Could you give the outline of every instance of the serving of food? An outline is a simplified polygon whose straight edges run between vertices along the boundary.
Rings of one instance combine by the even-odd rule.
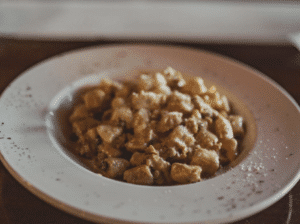
[[[215,86],[206,87],[202,78],[196,77],[185,80],[180,72],[168,66],[165,70],[158,72],[140,73],[137,83],[130,82],[120,83],[107,79],[102,80],[99,85],[84,93],[79,104],[75,106],[69,119],[71,123],[77,142],[75,152],[84,157],[89,158],[94,171],[106,177],[135,184],[148,185],[166,185],[185,184],[198,182],[203,178],[213,177],[217,171],[234,160],[238,153],[238,139],[242,139],[244,134],[243,117],[233,114],[226,96],[220,95]]]
[[[100,46],[59,55],[35,66],[22,74],[5,90],[0,99],[0,159],[8,171],[28,190],[50,204],[69,213],[91,221],[105,223],[220,223],[236,221],[254,214],[271,205],[282,197],[296,184],[300,177],[299,124],[299,107],[281,87],[260,73],[240,63],[224,57],[203,51],[178,47],[139,45],[117,45],[105,47]],[[138,75],[133,71],[141,71]]]

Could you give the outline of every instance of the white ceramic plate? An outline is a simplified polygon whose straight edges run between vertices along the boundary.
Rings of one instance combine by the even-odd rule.
[[[220,223],[242,219],[264,209],[282,198],[296,183],[300,177],[300,141],[300,110],[296,103],[281,87],[257,71],[226,58],[205,52],[183,48],[136,45],[119,45],[121,46],[98,47],[60,55],[37,65],[23,74],[12,83],[3,94],[0,101],[0,131],[1,160],[12,175],[30,191],[47,202],[65,211],[88,220],[111,223],[115,222],[158,223]],[[56,110],[61,104],[68,105],[72,98],[70,93],[84,85],[95,83],[105,76],[118,79],[130,78],[133,71],[141,69],[164,69],[167,65],[191,75],[201,75],[209,85],[214,82],[222,93],[227,94],[237,111],[246,117],[247,134],[244,146],[245,150],[235,167],[231,170],[212,179],[189,185],[162,187],[139,186],[107,179],[89,171],[78,164],[64,149],[55,123],[60,117]]]

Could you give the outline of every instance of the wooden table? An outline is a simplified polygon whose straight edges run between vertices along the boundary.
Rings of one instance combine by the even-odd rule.
[[[235,45],[213,44],[190,44],[163,42],[158,44],[178,45],[190,47],[197,49],[204,49],[231,57],[247,64],[262,72],[277,82],[290,93],[299,105],[300,101],[300,54],[293,46],[285,45],[276,46],[272,45],[268,46],[262,45]],[[0,223],[4,224],[43,223],[86,224],[90,222],[81,219],[68,214],[53,207],[32,194],[19,184],[8,172],[0,161]],[[0,93],[20,74],[35,64],[55,55],[72,50],[95,45],[105,45],[119,43],[125,43],[101,40],[93,42],[75,42],[22,40],[6,39],[0,38]],[[295,224],[300,223],[300,181],[288,194],[275,204],[261,212],[251,217],[235,223],[258,224],[262,223],[269,224]]]

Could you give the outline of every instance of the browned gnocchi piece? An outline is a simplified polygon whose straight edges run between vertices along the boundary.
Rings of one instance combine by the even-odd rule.
[[[210,176],[215,174],[219,168],[220,165],[219,160],[219,156],[217,152],[213,150],[209,150],[200,148],[200,149],[197,150],[192,157],[192,159],[190,164],[193,165],[197,165],[201,167],[202,168],[202,172],[207,174]]]
[[[171,169],[171,178],[175,181],[181,184],[185,184],[199,182],[201,179],[201,175],[202,169],[200,166],[194,165],[190,165],[179,163],[173,163]]]
[[[232,138],[230,139],[226,138],[221,140],[222,142],[222,149],[224,149],[226,153],[227,157],[230,161],[233,161],[235,159],[237,152],[237,144],[238,144],[236,139]]]
[[[175,111],[170,112],[164,111],[160,120],[157,125],[157,129],[158,131],[163,133],[168,131],[176,127],[180,124],[182,123],[182,118],[183,114],[180,112],[173,112]]]
[[[100,125],[97,127],[97,131],[102,140],[108,143],[112,143],[113,140],[118,136],[122,134],[122,128],[120,127],[116,127],[108,125]]]
[[[148,92],[142,91],[139,93],[132,93],[132,105],[134,109],[139,109],[143,108],[151,110],[158,109],[160,109],[165,102],[166,98],[166,96],[162,94],[157,94],[153,92]]]
[[[123,106],[115,108],[112,112],[111,118],[111,122],[116,125],[117,125],[121,122],[125,122],[126,126],[130,128],[132,125],[133,115],[132,111],[129,107]]]
[[[218,149],[220,144],[219,145],[219,140],[217,136],[213,133],[210,131],[206,129],[201,129],[196,135],[197,143],[198,143],[202,146],[200,147],[211,149]]]
[[[130,164],[126,159],[120,158],[116,158],[110,157],[103,160],[107,163],[107,167],[105,172],[105,176],[109,178],[113,178],[122,177],[124,173],[128,168]]]
[[[89,117],[89,113],[85,105],[83,104],[82,104],[78,105],[78,106],[74,108],[73,112],[70,117],[69,119],[72,123],[77,120],[81,120],[86,118]]]
[[[88,92],[83,96],[84,101],[86,108],[90,110],[92,109],[101,108],[103,101],[104,103],[105,95],[106,95],[105,92],[100,89],[95,89],[95,90]]]
[[[234,137],[233,132],[233,130],[230,121],[222,116],[218,116],[218,117],[215,122],[215,128],[217,136],[221,139],[225,138],[230,139]]]
[[[205,102],[203,98],[202,98],[198,95],[194,95],[193,97],[193,101],[196,109],[198,109],[202,115],[203,114],[205,116],[211,117],[219,115],[217,114],[219,113],[210,106],[210,105]]]
[[[167,110],[172,111],[178,111],[184,113],[190,112],[193,110],[194,106],[192,103],[190,95],[181,93],[176,90],[169,96]]]
[[[233,130],[234,136],[241,137],[243,137],[244,133],[244,129],[243,125],[244,121],[243,122],[243,117],[242,117],[238,115],[231,115],[227,117],[230,122]]]
[[[163,72],[163,74],[165,77],[167,81],[168,86],[175,88],[178,87],[183,87],[186,83],[186,82],[182,75],[179,71],[177,71],[171,67],[167,67]]]
[[[207,92],[207,88],[204,84],[204,82],[202,78],[198,77],[194,77],[194,78],[188,80],[186,84],[182,89],[182,91],[186,92],[191,95],[202,95],[206,93]]]
[[[124,173],[124,180],[128,182],[129,183],[144,185],[152,185],[154,181],[153,175],[151,172],[150,168],[146,165],[142,165],[126,170]]]

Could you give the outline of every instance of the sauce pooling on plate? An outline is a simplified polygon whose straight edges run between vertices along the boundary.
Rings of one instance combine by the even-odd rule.
[[[137,82],[128,82],[120,83],[104,78],[99,85],[81,95],[79,104],[74,107],[69,118],[76,143],[75,153],[89,161],[93,171],[106,177],[134,184],[147,185],[172,185],[194,183],[215,176],[217,171],[234,161],[239,152],[238,147],[238,141],[244,137],[244,123],[242,117],[233,113],[226,96],[220,95],[215,86],[206,87],[202,78],[196,77],[185,80],[180,72],[168,67],[164,71],[154,72],[144,72],[139,75]]]

